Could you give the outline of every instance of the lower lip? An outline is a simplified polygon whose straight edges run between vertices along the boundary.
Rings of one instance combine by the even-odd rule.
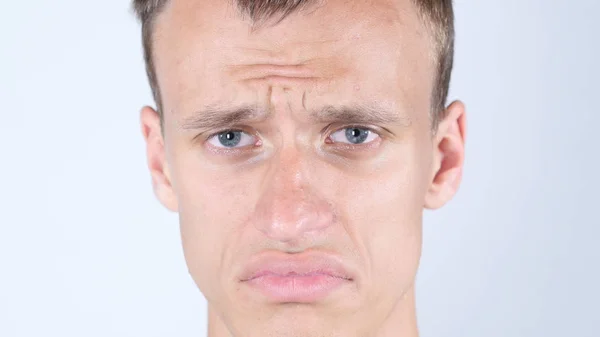
[[[314,273],[315,274],[297,275],[283,275],[269,274],[260,276],[244,282],[258,290],[269,299],[276,302],[293,303],[307,303],[316,302],[325,298],[331,293],[350,281],[347,279],[326,274]]]

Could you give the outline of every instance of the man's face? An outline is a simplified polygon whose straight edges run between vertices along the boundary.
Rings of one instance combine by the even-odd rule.
[[[431,94],[436,74],[430,37],[410,0],[329,1],[308,6],[278,23],[270,22],[253,30],[228,1],[173,0],[157,20],[154,33],[155,64],[164,110],[164,139],[155,112],[147,108],[141,113],[156,194],[166,207],[179,213],[183,246],[190,273],[212,308],[235,336],[363,336],[377,329],[403,297],[412,291],[421,250],[421,224],[423,207],[438,207],[450,197],[458,183],[448,188],[443,174],[444,136],[456,128],[457,113],[449,115],[454,121],[442,123],[440,134],[433,135],[430,122]],[[456,169],[453,180],[460,176],[461,154]]]

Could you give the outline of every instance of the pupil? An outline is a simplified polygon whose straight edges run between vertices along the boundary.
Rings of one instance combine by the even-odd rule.
[[[229,131],[219,134],[219,140],[222,145],[226,147],[234,147],[240,143],[241,139],[241,132],[239,131]]]
[[[357,144],[361,143],[365,141],[369,134],[369,130],[356,128],[348,128],[350,129],[346,129],[346,138],[352,143]]]

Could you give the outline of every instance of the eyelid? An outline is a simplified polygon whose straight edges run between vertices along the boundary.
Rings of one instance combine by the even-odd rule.
[[[350,128],[364,129],[376,134],[379,138],[383,138],[384,131],[379,127],[353,123],[347,124],[330,124],[323,128],[322,132],[325,136],[323,140],[329,139],[332,134]],[[209,140],[225,132],[242,132],[256,139],[255,145],[258,146],[262,145],[262,140],[258,132],[254,131],[248,131],[246,127],[240,126],[230,126],[211,133],[206,135],[203,142],[208,143]],[[216,150],[230,152],[232,153],[247,150],[250,146],[246,145],[246,146],[230,148],[224,147],[219,147],[209,144],[209,146]],[[333,143],[339,146],[352,147],[362,147],[374,142],[373,141],[363,144],[355,144],[335,142]]]
[[[212,132],[207,135],[206,134],[206,139],[209,139],[214,137],[222,133],[227,132],[244,132],[248,133],[246,131],[240,128],[236,127],[232,127],[228,128],[225,128],[218,131]]]
[[[325,133],[332,130],[337,131],[341,129],[348,128],[354,128],[367,129],[371,131],[381,133],[379,132],[380,128],[376,126],[365,124],[349,122],[347,123],[339,122],[341,123],[332,123],[323,128],[322,132]]]
[[[334,125],[328,125],[322,132],[326,135],[326,139],[330,137],[333,133],[346,129],[350,128],[354,128],[368,130],[376,134],[380,137],[383,137],[383,133],[381,129],[377,127],[373,126],[364,125],[358,124],[346,124],[342,125],[338,125],[332,126]]]
[[[210,147],[221,150],[234,151],[242,150],[252,146],[251,145],[247,145],[239,147],[235,147],[231,148],[211,145],[209,141],[214,138],[223,133],[228,132],[240,132],[245,134],[255,139],[254,144],[258,143],[262,143],[257,133],[253,132],[246,131],[244,127],[236,127],[232,127],[224,128],[218,131],[212,132],[205,137],[204,143],[208,143]]]
[[[351,128],[364,129],[374,132],[378,133],[376,128],[371,126],[358,124],[351,124],[340,127],[336,130],[338,130]]]

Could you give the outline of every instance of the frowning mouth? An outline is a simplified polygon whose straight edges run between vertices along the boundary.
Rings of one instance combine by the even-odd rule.
[[[253,276],[246,280],[241,281],[251,281],[259,278],[272,277],[288,277],[293,278],[312,277],[323,276],[343,279],[346,280],[351,280],[351,278],[344,276],[338,275],[338,273],[332,271],[322,270],[318,270],[310,272],[304,273],[299,273],[295,271],[291,271],[284,274],[275,272],[268,270],[262,271]]]
[[[277,253],[279,254],[264,255],[251,262],[240,276],[240,281],[252,290],[257,291],[272,302],[282,302],[308,303],[320,301],[339,288],[354,281],[351,274],[337,258],[328,254],[297,254],[293,255]]]

